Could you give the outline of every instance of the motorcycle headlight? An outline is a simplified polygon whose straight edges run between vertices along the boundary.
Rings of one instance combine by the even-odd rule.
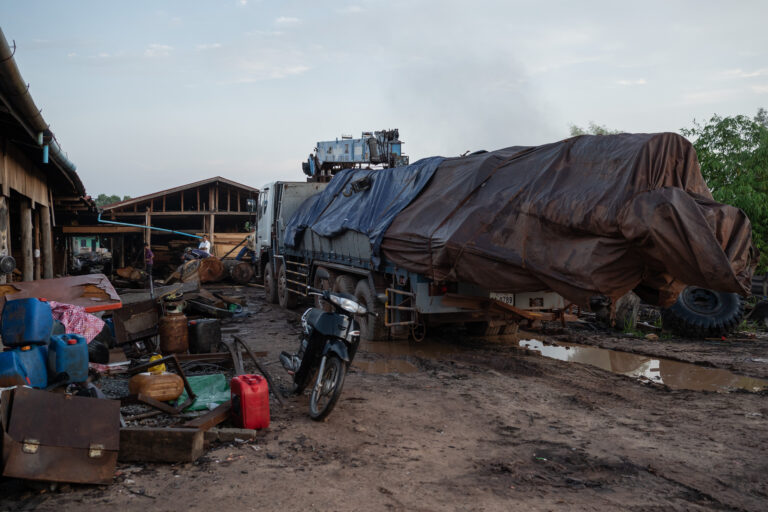
[[[357,314],[363,314],[367,313],[367,309],[360,304],[350,299],[345,298],[335,295],[331,295],[330,298],[331,302],[340,307],[344,310],[350,313]]]

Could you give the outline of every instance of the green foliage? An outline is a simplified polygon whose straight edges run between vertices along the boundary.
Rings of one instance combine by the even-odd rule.
[[[694,122],[694,127],[680,130],[682,134],[692,140],[697,153],[703,176],[710,189],[715,200],[738,207],[746,213],[752,224],[754,242],[761,253],[758,269],[760,273],[768,271],[768,112],[762,107],[753,118],[742,115],[728,117],[714,116],[704,123]]]
[[[107,205],[125,200],[132,198],[126,195],[122,199],[117,195],[107,195],[102,193],[95,199],[95,203],[97,207],[102,207]]]
[[[570,136],[572,137],[582,135],[592,134],[593,135],[610,135],[622,133],[624,132],[620,130],[612,130],[608,128],[604,125],[599,125],[590,120],[588,127],[585,129],[576,125],[571,124],[569,127]]]

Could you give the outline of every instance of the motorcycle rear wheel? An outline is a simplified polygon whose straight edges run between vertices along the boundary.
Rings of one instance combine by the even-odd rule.
[[[323,375],[318,377],[321,381],[321,385],[319,390],[314,385],[310,399],[310,417],[316,421],[320,421],[326,418],[333,409],[341,394],[343,386],[346,370],[346,364],[337,356],[330,353],[327,357]]]

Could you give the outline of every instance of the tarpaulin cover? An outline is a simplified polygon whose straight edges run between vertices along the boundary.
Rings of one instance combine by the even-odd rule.
[[[349,229],[368,235],[374,256],[374,264],[378,266],[379,247],[383,234],[397,214],[413,200],[428,182],[442,161],[442,157],[429,157],[404,167],[389,169],[385,172],[379,170],[351,169],[339,172],[322,192],[306,200],[294,214],[286,227],[284,242],[287,247],[296,247],[300,242],[305,229],[309,228],[320,236],[334,237]]]
[[[439,280],[469,282],[493,291],[518,292],[551,289],[573,302],[586,305],[592,295],[603,294],[615,299],[635,287],[656,293],[655,301],[667,306],[685,285],[697,285],[725,292],[747,293],[758,254],[752,243],[750,221],[740,209],[715,202],[703,180],[694,148],[684,137],[670,133],[577,137],[538,147],[514,147],[477,155],[444,160],[423,192],[395,217],[381,243],[381,256],[401,267]],[[368,203],[355,205],[368,219],[378,214]]]

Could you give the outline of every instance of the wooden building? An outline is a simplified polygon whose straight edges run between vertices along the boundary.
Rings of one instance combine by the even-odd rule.
[[[218,176],[204,180],[141,196],[105,206],[102,210],[102,220],[158,228],[150,230],[141,227],[103,223],[89,226],[71,226],[66,228],[65,232],[78,235],[97,234],[111,237],[113,259],[117,267],[141,265],[140,250],[144,242],[149,242],[155,254],[155,269],[164,265],[171,268],[179,264],[185,247],[197,248],[200,239],[185,237],[182,233],[200,236],[207,234],[213,244],[213,254],[221,258],[231,251],[231,257],[235,256],[239,249],[233,250],[237,244],[245,239],[252,227],[253,214],[248,211],[248,199],[256,200],[259,194],[257,189]]]
[[[76,172],[74,166],[60,148],[55,136],[31,97],[28,84],[23,81],[11,50],[4,35],[0,29],[0,255],[12,255],[16,260],[17,270],[12,278],[27,280],[52,277],[66,272],[66,252],[62,247],[61,226],[70,222],[82,213],[88,214],[94,212],[94,206]],[[5,282],[7,276],[1,276],[0,281]]]

